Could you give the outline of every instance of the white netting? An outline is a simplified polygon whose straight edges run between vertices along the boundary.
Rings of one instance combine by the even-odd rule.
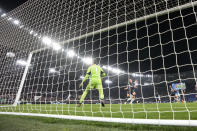
[[[196,112],[196,91],[195,87],[196,81],[196,59],[197,47],[195,41],[197,40],[196,27],[196,2],[191,0],[132,0],[109,0],[95,1],[69,0],[71,1],[58,0],[50,1],[30,0],[7,14],[1,14],[0,23],[0,46],[1,51],[0,86],[0,95],[1,111],[16,112],[39,113],[104,117],[164,119],[197,119]],[[84,83],[83,88],[78,88],[84,77],[88,68],[92,64],[92,59],[96,60],[97,64],[101,67],[107,75],[103,80],[104,101],[106,105],[104,108],[100,106],[99,95],[97,89],[92,89],[86,97],[83,103],[86,104],[81,107],[76,106],[88,83]],[[18,105],[15,107],[5,107],[8,105]]]

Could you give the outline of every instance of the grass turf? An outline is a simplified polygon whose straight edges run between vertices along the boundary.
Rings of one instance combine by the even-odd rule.
[[[169,126],[164,126],[144,125],[135,125],[129,124],[109,123],[98,122],[82,121],[78,121],[61,119],[51,118],[36,117],[26,116],[3,115],[2,115],[0,115],[0,130],[3,131],[115,131],[134,130],[157,130],[162,131],[160,130],[171,131],[177,130],[180,131],[193,131],[197,130],[197,127],[187,127]]]
[[[15,112],[34,113],[38,113],[55,114],[68,115],[89,116],[104,117],[125,118],[137,118],[158,119],[183,119],[188,120],[190,115],[190,119],[195,120],[197,120],[197,102],[192,102],[194,103],[175,103],[169,104],[171,103],[147,104],[106,104],[104,108],[103,106],[102,108],[100,104],[87,104],[83,105],[80,107],[78,107],[74,104],[23,104],[19,105],[16,107],[0,107],[0,111],[3,112]]]

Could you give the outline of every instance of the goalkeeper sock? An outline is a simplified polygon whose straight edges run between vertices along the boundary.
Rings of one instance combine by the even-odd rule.
[[[105,107],[104,100],[101,100],[101,103],[102,107]]]

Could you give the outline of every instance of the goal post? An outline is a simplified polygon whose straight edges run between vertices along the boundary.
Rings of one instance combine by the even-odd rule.
[[[0,114],[20,115],[50,117],[67,119],[139,124],[167,125],[186,126],[197,126],[197,108],[196,104],[197,96],[197,89],[196,74],[197,63],[195,55],[197,54],[197,46],[194,45],[197,38],[195,31],[197,19],[196,15],[197,1],[178,1],[171,2],[166,0],[152,1],[152,4],[145,0],[135,1],[125,1],[127,0],[113,1],[89,2],[71,0],[67,3],[62,1],[57,1],[47,4],[41,2],[39,6],[44,6],[43,10],[38,7],[38,3],[27,7],[22,6],[6,16],[2,15],[0,20],[0,24],[5,25],[8,29],[1,27],[0,28],[8,36],[6,40],[4,35],[0,36],[7,47],[2,46],[1,50],[8,52],[9,58],[4,59],[0,59],[2,63],[0,81]],[[107,75],[102,81],[104,95],[105,107],[100,106],[98,90],[93,88],[86,97],[80,107],[77,106],[83,93],[86,89],[88,82],[84,83],[80,89],[79,86],[86,74],[88,68],[92,65],[93,58]],[[27,57],[22,69],[18,68],[9,72],[9,65],[25,57]],[[16,46],[10,45],[9,37],[10,38],[17,34]],[[15,15],[21,18],[19,25],[11,21]],[[32,19],[28,15],[29,9],[34,9]],[[9,32],[10,28],[15,30],[11,36]],[[24,10],[26,14],[21,17],[20,12]],[[16,56],[9,50],[16,51]],[[22,20],[28,25],[22,25]],[[19,80],[14,80],[15,74]],[[51,10],[46,13],[44,9]],[[14,75],[9,73],[13,71]]]
[[[23,87],[27,73],[28,73],[28,70],[31,62],[32,54],[34,53],[30,53],[28,57],[24,72],[22,77],[20,85],[18,89],[18,91],[16,95],[15,102],[14,100],[13,106],[17,106],[18,103],[20,98]]]

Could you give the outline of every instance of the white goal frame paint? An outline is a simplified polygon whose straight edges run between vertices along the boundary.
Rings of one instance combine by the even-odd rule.
[[[197,126],[197,120],[182,120],[154,119],[136,119],[122,118],[118,118],[98,117],[93,117],[65,115],[42,114],[31,113],[11,112],[0,112],[0,114],[14,115],[33,116],[42,117],[57,118],[75,120],[86,120],[90,121],[107,122],[123,123],[138,124],[143,124],[158,125],[162,125],[181,126]],[[77,37],[61,42],[60,43],[60,44],[64,44],[75,40],[81,39],[85,37],[92,36],[90,35],[96,34],[119,27],[136,22],[138,22],[147,19],[157,16],[159,16],[179,10],[187,8],[196,6],[197,5],[197,1],[193,2],[192,2],[166,10],[142,17],[129,21],[128,21],[115,25],[105,28]],[[28,70],[30,66],[31,60],[33,54],[49,48],[51,47],[46,47],[30,52],[30,53],[28,57],[27,62],[22,78],[16,97],[15,101],[12,105],[4,106],[0,106],[0,107],[17,106],[17,104],[20,98],[23,87]]]
[[[15,103],[14,101],[13,106],[17,106],[17,104],[20,98],[23,87],[27,73],[31,62],[31,60],[33,53],[30,53],[27,60],[27,64],[26,64],[24,72],[22,78],[18,91],[16,96]]]

